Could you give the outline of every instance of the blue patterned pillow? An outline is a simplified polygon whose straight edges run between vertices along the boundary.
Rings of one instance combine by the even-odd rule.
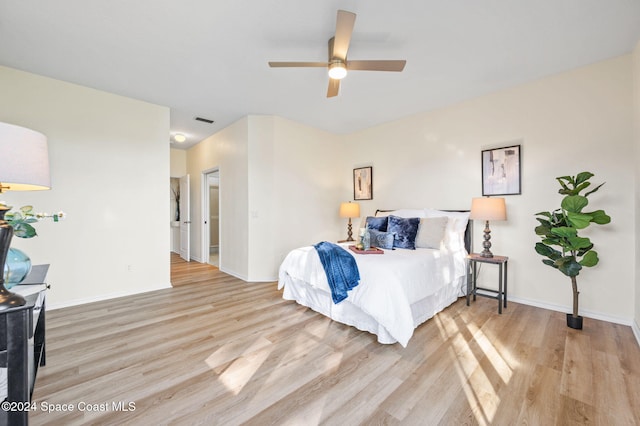
[[[394,234],[392,233],[378,231],[373,229],[369,229],[370,237],[370,242],[372,247],[376,247],[384,249],[393,249],[394,243]]]
[[[368,216],[366,219],[366,228],[384,232],[388,231],[387,230],[388,217],[374,217]]]
[[[394,247],[415,250],[415,242],[420,222],[420,218],[403,218],[391,215],[388,220],[388,232],[395,234],[394,243]]]

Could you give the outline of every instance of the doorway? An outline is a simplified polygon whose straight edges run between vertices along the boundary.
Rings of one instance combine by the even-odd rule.
[[[203,243],[202,251],[205,262],[219,268],[221,248],[220,243],[220,175],[218,167],[203,172],[203,203],[202,201],[204,222],[202,239]]]

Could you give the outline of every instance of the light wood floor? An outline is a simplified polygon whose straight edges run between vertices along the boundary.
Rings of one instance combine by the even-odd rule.
[[[503,315],[498,315],[495,300],[481,298],[469,308],[462,299],[417,329],[406,350],[398,345],[379,345],[372,335],[338,324],[297,304],[283,300],[274,283],[246,283],[204,265],[172,262],[172,274],[181,285],[175,288],[49,312],[47,318],[47,366],[40,369],[33,398],[36,403],[72,404],[74,412],[31,413],[31,424],[130,424],[313,425],[317,424],[496,425],[567,425],[576,424],[621,425],[640,424],[640,350],[629,327],[587,319],[583,331],[568,330],[563,314],[511,302]],[[134,402],[135,411],[114,411],[114,404]],[[91,408],[108,411],[78,411],[84,404],[101,404]],[[195,270],[192,283],[184,272]]]

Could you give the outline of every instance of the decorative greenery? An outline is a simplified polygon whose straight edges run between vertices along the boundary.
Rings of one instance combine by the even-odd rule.
[[[564,196],[561,203],[561,207],[551,212],[542,212],[536,213],[537,219],[541,224],[535,228],[536,234],[542,237],[542,241],[535,244],[535,252],[547,258],[542,260],[543,263],[560,271],[565,275],[571,278],[573,293],[573,317],[578,317],[578,290],[576,277],[584,267],[592,267],[598,264],[599,260],[597,252],[593,250],[594,245],[589,238],[579,236],[578,231],[587,228],[592,223],[603,225],[611,222],[611,218],[602,210],[597,210],[589,212],[584,211],[589,202],[587,197],[600,189],[605,184],[603,183],[581,195],[581,193],[591,186],[589,179],[595,175],[589,172],[582,172],[575,176],[564,176],[556,178],[562,188],[558,192]]]
[[[32,238],[38,234],[32,224],[46,218],[52,218],[55,223],[67,217],[64,212],[59,212],[55,214],[41,213],[33,213],[33,206],[28,205],[22,207],[17,211],[12,212],[10,211],[5,214],[5,221],[13,228],[15,236],[22,238]],[[11,207],[7,206],[3,203],[0,203],[1,206],[11,209]]]

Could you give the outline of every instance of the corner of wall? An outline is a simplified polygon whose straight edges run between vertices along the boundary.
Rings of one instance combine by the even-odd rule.
[[[640,327],[639,320],[636,318],[632,325],[632,330],[634,334],[639,345],[640,347]]]
[[[636,254],[635,257],[636,261],[634,274],[635,284],[635,297],[634,322],[632,327],[639,344],[640,344],[640,262],[638,255],[640,252],[640,39],[636,45],[632,55],[633,57],[632,70],[633,76],[633,110],[635,161],[635,247]]]

